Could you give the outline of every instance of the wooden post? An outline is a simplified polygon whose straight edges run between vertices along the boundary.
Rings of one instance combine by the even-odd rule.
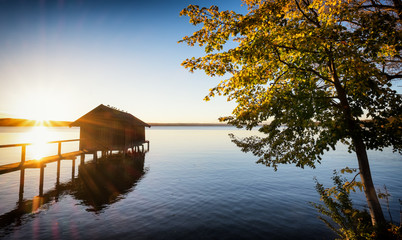
[[[25,161],[26,151],[26,145],[22,145],[21,157],[21,161],[20,165],[22,166],[23,165]]]
[[[61,159],[58,159],[57,164],[57,174],[56,181],[56,185],[59,185],[60,173],[60,171]]]
[[[93,155],[93,159],[96,163],[97,161],[97,151],[95,151]]]
[[[81,153],[80,164],[81,165],[83,165],[85,162],[85,153],[83,153],[82,155]]]
[[[75,174],[75,159],[76,158],[72,159],[72,180],[74,180]]]
[[[40,175],[39,190],[39,196],[43,196],[43,192],[44,176],[44,169],[45,165],[43,164],[41,164],[40,171]]]
[[[19,196],[19,201],[21,204],[23,200],[24,186],[25,172],[25,168],[23,166],[20,171],[20,181]]]
[[[60,157],[61,153],[61,142],[58,142],[58,154]]]

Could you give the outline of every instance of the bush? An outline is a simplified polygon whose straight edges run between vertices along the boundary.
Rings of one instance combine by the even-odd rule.
[[[350,195],[351,190],[355,191],[355,188],[360,186],[359,182],[352,181],[348,182],[346,178],[342,178],[335,170],[332,179],[335,187],[326,188],[315,179],[316,183],[316,189],[320,196],[323,204],[311,203],[322,215],[318,217],[342,239],[358,240],[363,239],[370,239],[374,240],[381,239],[395,239],[400,240],[402,239],[401,228],[390,223],[387,225],[388,233],[380,233],[375,226],[372,226],[370,214],[365,210],[359,210],[354,208]]]

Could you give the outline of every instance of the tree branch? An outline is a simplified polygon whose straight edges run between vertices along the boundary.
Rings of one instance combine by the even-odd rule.
[[[392,75],[386,74],[388,73],[383,73],[387,78],[388,80],[399,79],[397,78],[402,78],[402,75],[400,74]]]
[[[321,27],[319,23],[319,22],[314,21],[314,20],[307,16],[307,15],[301,8],[298,1],[296,0],[295,1],[296,5],[298,9],[302,14],[305,18],[311,22],[319,28]]]
[[[355,182],[357,176],[360,175],[360,170],[349,183],[344,186],[347,187],[353,183]]]

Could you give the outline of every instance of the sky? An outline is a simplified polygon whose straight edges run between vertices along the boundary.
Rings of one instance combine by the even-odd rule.
[[[202,72],[189,73],[180,63],[187,58],[203,55],[203,49],[199,47],[190,47],[183,43],[176,43],[183,37],[191,34],[198,29],[188,22],[188,17],[179,17],[180,11],[190,4],[194,4],[207,7],[217,5],[223,10],[244,11],[240,0],[57,0],[0,0],[0,118],[8,117],[44,120],[57,120],[74,121],[100,104],[109,105],[128,112],[146,122],[196,122],[207,123],[218,122],[219,116],[229,116],[236,104],[232,102],[227,102],[225,98],[215,98],[208,102],[202,101],[210,89],[218,84],[221,79],[209,77]]]

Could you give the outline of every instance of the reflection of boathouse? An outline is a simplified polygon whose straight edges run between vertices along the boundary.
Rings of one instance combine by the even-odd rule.
[[[133,148],[137,146],[142,146],[145,142],[145,127],[150,127],[148,124],[130,114],[101,104],[74,122],[69,125],[72,126],[80,126],[80,150],[85,150],[89,153],[99,151],[111,151],[115,150],[122,151],[126,151],[130,148]]]
[[[58,202],[60,197],[68,195],[80,201],[80,205],[87,207],[86,211],[92,211],[98,213],[114,203],[124,199],[129,192],[134,191],[137,184],[147,172],[144,168],[145,152],[134,152],[125,157],[121,155],[114,155],[107,158],[101,158],[96,162],[87,162],[79,166],[78,176],[74,177],[69,181],[65,183],[60,183],[56,180],[56,186],[43,194],[35,197],[32,200],[21,197],[16,208],[0,215],[0,240],[5,236],[3,234],[13,228],[13,224],[18,224],[29,219],[25,216],[34,212],[44,204]]]
[[[145,153],[138,152],[130,154],[130,158],[119,155],[115,155],[112,157],[102,158],[97,162],[90,162],[80,166],[79,170],[78,177],[66,185],[69,189],[69,193],[76,199],[81,201],[83,205],[90,207],[86,210],[98,212],[104,208],[124,198],[127,193],[133,191],[138,181],[140,181],[143,176],[146,172],[144,169]]]

